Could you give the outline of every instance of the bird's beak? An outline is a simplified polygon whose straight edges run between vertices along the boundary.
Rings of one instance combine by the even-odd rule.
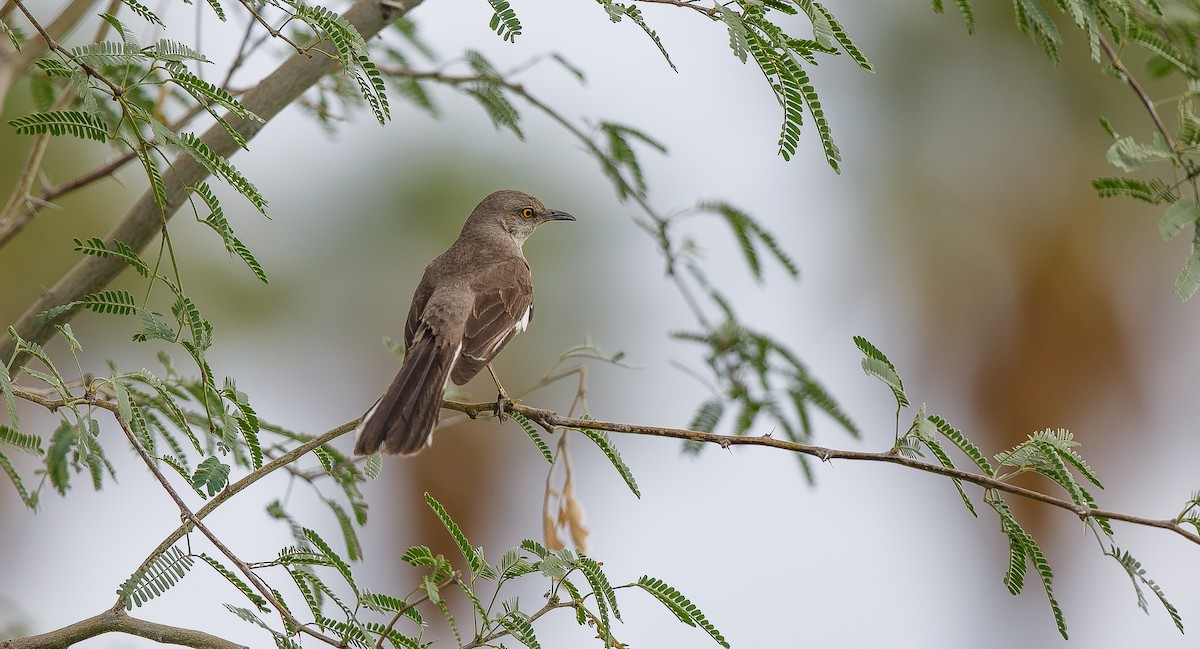
[[[545,214],[545,219],[551,221],[574,221],[577,219],[567,212],[556,210],[551,210]]]

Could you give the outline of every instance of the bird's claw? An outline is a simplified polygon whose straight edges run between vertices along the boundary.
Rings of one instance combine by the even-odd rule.
[[[498,394],[495,407],[495,412],[497,419],[502,424],[505,418],[504,414],[513,402],[505,392],[501,390]]]

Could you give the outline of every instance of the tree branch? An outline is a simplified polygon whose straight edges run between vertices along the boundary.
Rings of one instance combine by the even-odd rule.
[[[0,649],[60,649],[99,635],[110,633],[124,633],[149,639],[160,643],[191,647],[198,649],[249,649],[247,647],[201,631],[166,625],[131,617],[122,610],[109,610],[95,616],[47,633],[8,640],[0,641]]]
[[[1181,156],[1173,137],[1158,113],[1153,101],[1121,60],[1113,47],[1101,33],[1098,37],[1100,46],[1115,69],[1138,97],[1148,112],[1157,130],[1163,137],[1169,149],[1179,162],[1188,170],[1187,161]]]
[[[107,236],[106,243],[112,247],[117,239],[139,252],[158,234],[165,223],[186,201],[190,188],[210,175],[208,170],[189,155],[180,153],[163,175],[166,194],[165,209],[160,212],[152,191],[145,192]],[[53,307],[74,301],[106,286],[127,267],[119,258],[88,256],[81,260],[51,288],[32,304],[14,325],[19,335],[32,342],[45,343],[54,332],[54,325],[70,321],[75,311],[66,312],[52,321],[40,322],[39,314]],[[242,105],[267,122],[337,66],[336,59],[328,43],[316,47],[328,56],[295,53],[242,98]],[[421,0],[388,3],[386,8],[377,0],[359,0],[342,16],[367,39],[372,38],[393,20],[420,4]],[[230,157],[241,147],[219,125],[214,125],[200,139],[219,156]],[[264,127],[264,123],[227,114],[225,119],[247,140],[251,140]],[[0,339],[0,358],[14,358],[11,369],[26,360],[24,355],[13,357],[17,342],[6,335]]]
[[[835,459],[889,463],[961,480],[988,489],[993,489],[1069,511],[1081,519],[1102,518],[1169,530],[1200,546],[1200,534],[1187,530],[1176,519],[1155,519],[1078,505],[1073,502],[1009,483],[996,478],[918,460],[887,452],[882,453],[842,450],[798,443],[766,436],[734,436],[681,429],[568,417],[562,416],[551,410],[511,403],[505,410],[517,412],[536,422],[549,431],[555,428],[580,428],[688,440],[696,442],[716,444],[724,448],[741,445],[769,447],[812,456],[826,462]],[[467,403],[446,400],[442,407],[462,412],[471,417],[494,412],[495,402]]]

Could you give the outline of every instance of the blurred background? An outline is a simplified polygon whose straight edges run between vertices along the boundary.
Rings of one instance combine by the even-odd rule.
[[[893,404],[885,387],[862,373],[851,335],[865,335],[894,360],[913,400],[948,418],[991,455],[1044,428],[1069,427],[1104,483],[1100,506],[1157,518],[1171,518],[1196,487],[1194,369],[1200,362],[1197,305],[1176,301],[1170,286],[1187,253],[1185,241],[1161,242],[1155,224],[1159,211],[1124,199],[1099,200],[1089,180],[1116,172],[1103,159],[1110,140],[1096,123],[1103,114],[1122,132],[1146,138],[1151,124],[1127,87],[1102,74],[1069,28],[1060,68],[1014,28],[1010,9],[977,2],[978,32],[969,36],[958,16],[933,14],[926,3],[827,3],[877,69],[869,76],[842,56],[810,70],[845,160],[838,176],[827,167],[810,123],[791,163],[774,155],[780,114],[759,72],[730,56],[723,27],[671,6],[643,8],[680,70],[673,73],[635,24],[610,24],[599,8],[559,2],[516,3],[525,30],[514,46],[489,33],[490,7],[476,0],[438,0],[411,13],[426,40],[447,60],[475,47],[503,69],[557,51],[588,74],[585,87],[552,64],[522,74],[526,87],[572,119],[613,120],[642,129],[668,146],[669,156],[642,151],[653,206],[665,212],[719,197],[762,219],[802,267],[798,283],[768,261],[766,283],[752,280],[724,223],[691,219],[710,279],[734,299],[743,320],[793,346],[864,432],[858,441],[821,419],[817,444],[878,452],[892,444]],[[399,367],[381,338],[400,338],[411,293],[425,264],[447,246],[478,199],[499,187],[521,188],[579,221],[541,230],[526,246],[537,286],[537,320],[503,354],[497,368],[509,388],[534,383],[569,346],[591,340],[640,367],[591,366],[587,399],[595,418],[668,426],[685,426],[708,390],[673,364],[700,369],[699,351],[667,335],[694,325],[631,205],[618,203],[598,167],[557,125],[523,105],[525,142],[495,131],[479,107],[448,90],[434,94],[444,117],[435,121],[393,97],[393,122],[384,128],[358,113],[330,136],[293,107],[233,160],[272,203],[269,221],[231,192],[223,192],[226,215],[272,279],[263,286],[207,230],[181,213],[172,224],[189,290],[217,328],[211,364],[219,376],[234,374],[263,420],[315,434],[361,415]],[[591,551],[616,583],[651,573],[688,595],[736,648],[775,645],[933,647],[1062,645],[1035,573],[1017,598],[1004,589],[1008,550],[990,509],[972,518],[943,479],[890,466],[844,462],[816,465],[816,488],[807,487],[794,458],[764,449],[707,450],[694,459],[669,440],[614,435],[643,492],[636,500],[601,454],[582,438],[572,442],[577,494],[587,509]],[[17,634],[47,631],[102,611],[137,564],[179,521],[168,497],[112,442],[119,482],[96,494],[81,480],[66,500],[46,490],[40,512],[27,512],[9,486],[0,486],[0,628]],[[427,490],[445,505],[474,543],[498,551],[539,535],[546,464],[514,423],[480,421],[440,431],[432,448],[413,460],[386,459],[382,476],[365,487],[371,510],[360,577],[372,591],[405,592],[414,577],[397,558],[413,543],[456,555],[421,496]],[[1075,645],[1191,647],[1154,600],[1144,615],[1122,569],[1101,554],[1086,527],[1065,512],[1014,503],[1055,567],[1055,589]],[[141,192],[140,172],[131,168],[41,214],[0,256],[0,321],[9,322],[77,260],[70,238],[103,236]],[[209,519],[214,530],[247,558],[267,558],[289,541],[288,529],[260,515],[265,502],[282,497],[336,538],[336,522],[306,490],[281,477],[264,481]],[[193,626],[257,647],[270,640],[219,607],[237,595],[208,571],[195,567],[182,584],[136,613],[151,620]],[[1140,559],[1190,624],[1200,615],[1200,552],[1175,534],[1117,524],[1117,542]],[[622,591],[618,638],[635,646],[715,646],[642,592]],[[156,347],[127,342],[136,323],[84,314],[73,325],[85,348],[84,369],[157,367]],[[60,182],[105,160],[104,150],[52,146],[46,172]],[[587,646],[594,641],[564,612],[539,627],[543,646]],[[29,142],[0,128],[0,187],[11,187]],[[526,403],[566,412],[576,388],[570,380],[528,396]],[[150,641],[106,635],[83,647],[143,647]],[[20,85],[3,108],[6,120],[31,110]],[[25,408],[26,419],[48,436],[54,419]],[[494,396],[487,377],[466,387],[477,401]],[[521,595],[535,609],[542,591],[534,585]],[[166,36],[190,40],[191,26]],[[1179,91],[1150,85],[1155,97]]]

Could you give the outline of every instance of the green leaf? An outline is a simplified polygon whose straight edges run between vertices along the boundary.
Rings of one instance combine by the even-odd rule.
[[[115,250],[110,250],[102,239],[98,237],[92,237],[85,242],[77,237],[73,239],[75,246],[74,250],[83,254],[105,258],[116,257],[128,263],[140,276],[149,278],[151,272],[149,266],[137,254],[132,248],[120,241],[114,241]]]
[[[1175,201],[1177,197],[1161,180],[1155,179],[1144,181],[1130,178],[1114,177],[1106,177],[1093,180],[1092,184],[1100,197],[1126,196],[1152,204],[1156,205],[1164,201]]]
[[[240,239],[235,235],[231,225],[226,218],[222,208],[214,192],[206,183],[200,182],[193,189],[194,193],[204,201],[210,212],[208,216],[199,220],[221,236],[224,244],[228,252],[241,258],[262,283],[269,283],[264,270],[258,261]]]
[[[689,429],[708,433],[712,433],[717,426],[724,412],[725,406],[724,402],[718,398],[714,397],[707,400],[702,403],[688,426]]]
[[[529,616],[518,610],[514,610],[500,618],[500,623],[509,634],[516,640],[530,649],[542,649],[536,637],[532,623]]]
[[[38,502],[37,492],[30,494],[27,490],[19,475],[9,459],[4,453],[0,452],[0,466],[8,476],[13,485],[26,507],[32,510],[36,510]]]
[[[125,289],[100,291],[86,296],[75,304],[99,313],[122,315],[130,315],[136,313],[138,309],[134,296]]]
[[[427,503],[448,531],[467,562],[473,576],[478,574],[484,569],[484,562],[480,555],[471,545],[459,526],[453,520],[443,506],[427,492],[423,495]]]
[[[379,124],[384,125],[390,118],[390,106],[386,91],[386,87],[382,75],[373,62],[365,55],[359,54],[356,59],[359,70],[351,70],[350,75],[356,82],[359,88],[360,94],[370,107]]]
[[[231,379],[227,379],[227,384],[221,394],[236,407],[237,411],[234,418],[245,442],[251,458],[251,467],[256,470],[262,467],[263,461],[263,454],[258,436],[261,428],[257,414],[249,403],[247,395],[237,390]]]
[[[122,4],[126,5],[130,9],[136,14],[148,22],[165,28],[165,26],[161,19],[148,8],[135,0],[121,0]]]
[[[206,0],[206,2],[221,22],[226,22],[226,15],[221,5],[218,0]]]
[[[70,464],[69,454],[76,445],[77,435],[75,427],[64,421],[55,431],[51,438],[45,458],[46,471],[51,484],[60,495],[65,495],[70,483],[70,475],[68,471]]]
[[[1192,251],[1176,279],[1174,283],[1174,293],[1180,301],[1187,301],[1200,287],[1200,227],[1197,227],[1193,239]]]
[[[690,626],[699,626],[715,641],[724,648],[729,649],[730,645],[722,635],[708,620],[701,610],[687,598],[674,588],[659,579],[643,575],[635,584],[656,598],[674,614],[682,622]]]
[[[1114,546],[1107,554],[1115,559],[1127,572],[1135,589],[1138,605],[1144,612],[1148,612],[1148,606],[1140,584],[1146,585],[1155,595],[1167,611],[1178,630],[1183,634],[1184,630],[1181,617],[1177,609],[1167,599],[1164,591],[1151,579],[1147,575],[1140,562],[1129,553],[1121,550]]]
[[[375,479],[380,475],[382,468],[382,452],[376,452],[366,458],[363,469],[365,475],[370,479]]]
[[[44,113],[35,113],[8,121],[8,124],[16,128],[16,132],[21,135],[49,134],[55,136],[69,134],[82,139],[88,139],[100,142],[106,142],[108,138],[108,128],[99,115],[81,111],[61,110]]]
[[[441,581],[449,576],[453,570],[452,566],[448,560],[440,554],[435,556],[427,546],[411,546],[400,556],[401,560],[415,567],[432,567],[431,576],[435,581]]]
[[[790,393],[796,403],[798,412],[803,410],[803,403],[810,403],[828,415],[848,432],[852,436],[856,438],[860,436],[860,432],[857,426],[841,408],[841,407],[825,389],[825,388],[809,377],[797,375],[796,379],[798,387]]]
[[[742,63],[746,62],[750,51],[749,36],[741,15],[718,2],[714,7],[719,18],[726,26],[729,37],[729,45],[735,56],[740,59]]]
[[[1022,32],[1041,43],[1047,55],[1056,66],[1060,60],[1057,48],[1062,39],[1057,27],[1053,20],[1037,0],[1015,0],[1014,5],[1018,26]]]
[[[1026,568],[1026,558],[1033,565],[1041,580],[1060,634],[1063,638],[1067,639],[1065,620],[1061,609],[1053,594],[1052,582],[1053,576],[1050,565],[1037,543],[1018,523],[1006,503],[997,496],[987,500],[1000,517],[1002,529],[1010,541],[1010,568],[1004,582],[1014,596],[1020,592]]]
[[[389,595],[383,594],[366,592],[360,597],[359,602],[365,607],[371,610],[379,612],[398,612],[409,607],[405,601]]]
[[[868,375],[874,376],[884,382],[892,391],[899,407],[908,407],[910,403],[904,391],[903,383],[891,361],[877,348],[863,337],[856,335],[853,339],[856,345],[865,356],[861,363],[864,370]]]
[[[484,109],[497,129],[506,128],[512,132],[518,139],[523,140],[524,136],[519,124],[519,114],[494,83],[478,83],[464,90],[469,95],[475,98]]]
[[[343,535],[343,539],[346,546],[346,556],[351,561],[357,561],[362,559],[362,550],[361,545],[357,537],[352,520],[345,510],[336,502],[327,498],[325,501],[337,519]]]
[[[0,19],[0,32],[3,32],[7,36],[16,52],[21,52],[21,39],[18,35],[4,20]]]
[[[531,539],[524,539],[521,542],[519,547],[528,551],[538,557],[544,559],[551,555],[550,554],[549,550],[540,543]]]
[[[953,0],[962,18],[969,34],[974,34],[974,30],[975,20],[973,11],[969,0]],[[942,0],[932,0],[932,7],[935,12],[942,13],[944,9]]]
[[[1147,160],[1149,155],[1145,147],[1136,142],[1132,137],[1126,136],[1117,139],[1107,152],[1106,157],[1111,164],[1126,172],[1131,172],[1139,170]]]
[[[176,547],[171,547],[155,556],[123,583],[117,591],[118,596],[124,601],[126,610],[130,610],[135,606],[139,607],[146,602],[162,594],[181,580],[194,563],[193,557],[185,554]]]
[[[202,53],[176,41],[168,39],[160,39],[150,46],[144,48],[143,52],[155,59],[161,61],[179,62],[192,61],[207,63],[212,63]]]
[[[266,214],[267,208],[267,202],[256,187],[251,183],[225,158],[219,155],[194,134],[185,132],[178,135],[178,143],[184,151],[207,169],[212,174],[221,178],[246,198],[261,213]]]
[[[283,2],[293,8],[297,17],[304,21],[315,31],[324,32],[335,47],[343,67],[352,68],[358,55],[367,52],[367,43],[357,28],[337,13],[321,5],[309,5],[300,0],[283,0]]]
[[[603,161],[603,169],[613,182],[619,198],[624,199],[631,193],[644,197],[648,191],[640,163],[634,150],[630,143],[631,138],[658,150],[661,154],[666,152],[665,146],[637,129],[612,122],[603,121],[597,127],[606,137],[607,148]],[[627,183],[621,173],[622,169],[628,170],[631,181]]]
[[[7,366],[5,362],[0,362],[0,392],[3,396],[9,417],[9,421],[13,428],[19,428],[19,418],[17,409],[10,375]],[[14,335],[15,331],[10,327],[10,335],[15,341],[18,337]]]
[[[507,0],[487,0],[495,12],[490,21],[488,26],[504,40],[510,42],[515,42],[516,37],[520,35],[522,30],[521,23]]]
[[[799,269],[797,265],[778,243],[774,236],[746,212],[723,201],[703,201],[697,205],[697,209],[716,213],[724,218],[734,232],[753,275],[759,282],[764,278],[757,250],[754,244],[756,240],[762,244],[793,278],[799,277]]]
[[[639,9],[633,4],[628,4],[612,3],[613,8],[617,9],[619,13],[629,18],[642,29],[653,42],[660,52],[668,64],[674,71],[678,72],[677,68],[671,60],[669,55],[656,31],[650,28],[644,19]],[[612,16],[612,9],[608,11]]]
[[[517,422],[523,431],[529,436],[548,463],[553,464],[554,460],[553,454],[548,446],[531,421],[519,412],[514,411],[509,413],[512,419]]]
[[[227,581],[236,588],[259,609],[262,613],[268,613],[272,610],[268,607],[268,601],[258,594],[253,590],[239,577],[223,565],[216,559],[204,553],[196,555],[215,570]]]
[[[146,145],[135,149],[135,153],[143,167],[149,181],[152,194],[158,207],[162,210],[167,210],[167,203],[165,185],[155,157],[150,154]]]
[[[632,492],[640,499],[641,494],[631,470],[624,462],[615,446],[605,432],[584,428],[572,429],[577,430],[594,442],[614,466]]]
[[[612,615],[618,620],[622,620],[617,603],[614,589],[598,563],[590,557],[581,554],[579,558],[579,567],[592,588],[601,617],[605,623],[606,628],[608,624],[607,612],[611,609]]]
[[[1192,62],[1185,60],[1185,54],[1179,50],[1169,41],[1161,36],[1150,28],[1144,27],[1137,21],[1131,21],[1125,36],[1132,42],[1137,44],[1165,60],[1190,78],[1196,77],[1198,73],[1196,67]]]
[[[823,35],[831,36],[861,69],[873,73],[873,68],[865,56],[850,39],[843,26],[829,10],[819,3],[811,0],[797,0],[797,5],[809,15],[813,22],[814,28],[814,35],[817,36],[818,24]],[[968,30],[971,30],[972,22],[968,19]],[[819,35],[817,40],[826,45],[822,39]],[[958,0],[962,3],[967,0]]]
[[[303,528],[303,536],[312,543],[329,562],[337,569],[350,587],[354,590],[356,597],[359,597],[359,592],[348,565],[317,532],[309,528]]]
[[[933,438],[923,437],[922,441],[943,467],[951,469],[956,468],[949,457],[937,442]],[[966,493],[959,478],[955,477],[950,477],[963,503],[974,517],[978,517],[972,501]],[[926,422],[931,421],[927,417]]]
[[[941,434],[957,446],[987,476],[994,477],[995,471],[986,457],[975,444],[965,437],[962,433],[943,418],[937,415],[931,415],[927,418]]]
[[[1037,432],[1030,436],[1031,440],[1045,444],[1045,446],[1038,446],[1046,453],[1055,455],[1076,468],[1091,482],[1100,488],[1104,488],[1094,471],[1073,449],[1080,445],[1068,429],[1060,428],[1056,429],[1047,429]],[[1067,470],[1064,465],[1063,470]]]
[[[212,325],[203,316],[193,301],[188,297],[180,295],[172,307],[173,314],[181,326],[188,328],[193,343],[198,353],[208,349],[212,343]],[[211,379],[211,374],[206,372],[206,376]]]
[[[192,485],[196,490],[207,489],[209,497],[214,496],[225,488],[228,482],[228,478],[231,466],[220,462],[216,457],[208,457],[198,465],[192,477]]]

